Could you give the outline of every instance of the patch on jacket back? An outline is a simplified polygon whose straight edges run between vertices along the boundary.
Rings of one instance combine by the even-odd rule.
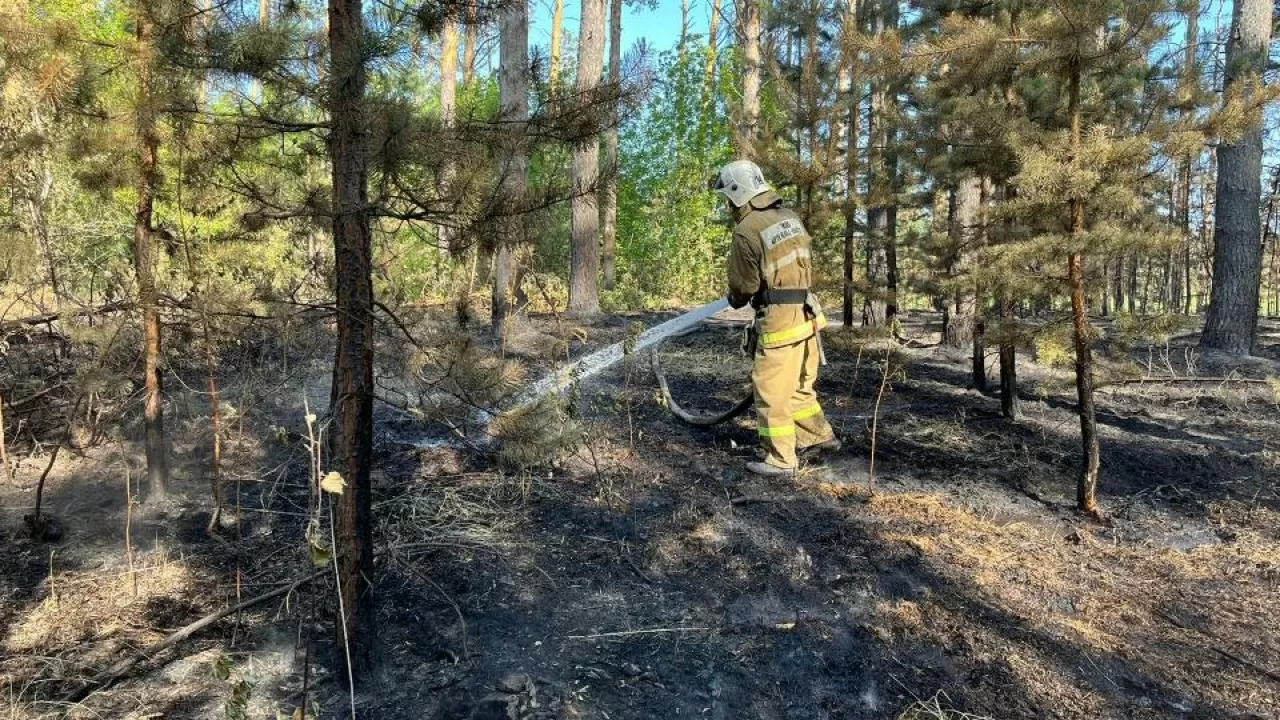
[[[761,232],[762,241],[766,249],[771,249],[788,240],[796,237],[804,233],[804,229],[799,219],[785,219],[768,227]]]

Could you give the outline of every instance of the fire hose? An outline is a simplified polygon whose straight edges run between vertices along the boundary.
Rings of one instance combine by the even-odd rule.
[[[696,413],[685,409],[676,401],[670,390],[668,382],[661,368],[658,356],[658,350],[661,345],[661,338],[654,345],[650,352],[650,365],[657,381],[664,405],[677,419],[687,424],[698,427],[709,427],[724,423],[740,415],[752,406],[754,399],[754,393],[749,387],[743,397],[726,410],[716,413]],[[748,357],[754,355],[757,339],[754,329],[748,328],[748,336],[742,348]],[[827,365],[821,334],[815,324],[815,335],[817,339],[821,365]],[[663,338],[677,337],[697,330],[698,324],[694,323],[678,333]]]
[[[661,369],[656,347],[650,353],[651,368],[658,382],[660,391],[665,405],[670,412],[678,419],[687,424],[699,427],[709,427],[723,423],[738,416],[750,408],[754,401],[754,393],[749,389],[743,397],[727,410],[719,413],[701,414],[691,412],[681,407],[671,394],[668,383]]]

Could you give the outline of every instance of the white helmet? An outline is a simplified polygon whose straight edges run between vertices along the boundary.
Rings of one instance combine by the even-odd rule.
[[[720,170],[719,175],[713,187],[715,191],[725,196],[736,207],[743,207],[751,198],[771,189],[765,181],[761,169],[753,162],[746,160],[737,160],[727,164]]]

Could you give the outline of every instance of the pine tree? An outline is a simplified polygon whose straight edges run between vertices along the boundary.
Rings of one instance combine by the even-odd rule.
[[[336,286],[337,338],[330,401],[333,424],[330,445],[331,464],[342,474],[347,487],[337,498],[336,526],[338,571],[342,612],[337,642],[348,660],[348,672],[357,683],[366,679],[373,668],[377,633],[373,588],[373,529],[371,472],[373,445],[373,331],[372,240],[367,166],[369,129],[366,102],[365,26],[362,0],[329,0],[329,153],[332,171],[332,217]]]
[[[599,137],[592,135],[578,139],[573,149],[572,181],[573,189],[572,212],[572,248],[570,266],[569,311],[580,316],[589,317],[599,313],[600,221],[598,197],[599,163]],[[582,0],[577,69],[575,88],[578,103],[590,104],[595,102],[603,68],[604,22],[604,0]]]
[[[897,0],[879,0],[875,7],[875,31],[881,56],[880,70],[871,77],[870,108],[868,117],[867,210],[867,228],[865,250],[865,268],[867,291],[863,306],[862,321],[865,327],[891,327],[897,312],[898,297],[897,238],[898,207],[896,195],[900,185],[898,155],[898,116],[897,75],[892,70],[885,52],[897,44],[899,9]]]
[[[0,186],[9,199],[18,227],[34,241],[34,249],[43,268],[43,278],[52,296],[52,311],[58,311],[65,296],[60,266],[63,262],[58,241],[52,232],[50,214],[55,188],[54,159],[60,141],[68,134],[67,121],[61,114],[77,104],[77,94],[90,84],[85,74],[92,71],[96,46],[75,42],[77,33],[82,31],[86,18],[59,16],[37,11],[30,0],[16,0],[0,8],[0,61],[3,72],[5,98],[0,105]],[[10,262],[26,254],[21,248],[8,246],[3,249]],[[45,299],[36,294],[38,303]]]
[[[604,289],[613,290],[616,282],[618,162],[620,110],[621,98],[619,93],[619,100],[613,104],[609,126],[605,131],[605,156],[603,166],[603,176],[600,193],[602,210],[602,280]],[[622,0],[610,0],[608,78],[615,87],[620,87],[621,75]]]
[[[741,105],[738,115],[738,124],[735,130],[735,145],[739,156],[746,159],[756,158],[761,104],[760,94],[761,84],[761,13],[759,0],[736,0],[736,9],[738,44],[742,69],[741,92]]]
[[[162,359],[160,316],[155,274],[157,261],[155,245],[153,215],[158,172],[157,159],[160,143],[157,121],[157,109],[160,99],[155,90],[153,77],[157,55],[155,45],[157,32],[151,15],[157,5],[138,1],[134,6],[136,80],[137,86],[135,105],[136,199],[133,234],[133,260],[138,289],[138,304],[142,315],[144,384],[144,425],[149,501],[166,498],[169,475],[167,440],[164,429],[161,371]]]
[[[501,223],[494,263],[491,321],[492,331],[500,341],[504,336],[509,318],[516,274],[517,253],[526,240],[523,208],[528,181],[528,156],[525,125],[529,117],[528,5],[524,2],[518,2],[503,10],[499,18],[500,50],[499,74],[501,119],[511,130],[503,140],[499,164],[500,180],[500,204],[505,215]]]
[[[1230,39],[1227,45],[1224,93],[1229,101],[1255,106],[1248,109],[1251,118],[1238,140],[1223,141],[1217,149],[1218,165],[1214,229],[1213,286],[1201,344],[1202,348],[1242,355],[1252,353],[1255,344],[1261,274],[1261,231],[1259,218],[1263,145],[1261,99],[1257,86],[1266,68],[1273,24],[1273,5],[1262,0],[1241,0],[1234,4]]]
[[[1146,81],[1160,69],[1149,66],[1150,49],[1164,31],[1155,19],[1168,10],[1157,0],[1135,4],[1105,1],[1077,7],[1043,4],[997,6],[988,17],[953,18],[931,48],[943,63],[965,68],[975,89],[985,75],[988,86],[1008,88],[1003,99],[994,93],[986,99],[986,122],[978,102],[963,128],[1006,128],[1005,141],[988,134],[977,149],[995,157],[1016,153],[1016,172],[1003,181],[995,222],[986,225],[990,243],[974,250],[977,286],[995,288],[1002,308],[1002,412],[1016,415],[1013,360],[1009,342],[1012,301],[1017,297],[1048,297],[1064,286],[1069,299],[1078,415],[1081,423],[1081,468],[1077,480],[1078,509],[1096,515],[1099,449],[1093,394],[1095,329],[1089,321],[1089,278],[1098,276],[1105,258],[1124,252],[1161,251],[1168,247],[1169,236],[1154,229],[1164,224],[1152,199],[1158,187],[1145,173],[1155,142],[1170,131],[1149,118],[1166,116],[1170,94]],[[1041,273],[1053,278],[1048,286],[1030,280]],[[986,171],[1000,175],[999,163]]]

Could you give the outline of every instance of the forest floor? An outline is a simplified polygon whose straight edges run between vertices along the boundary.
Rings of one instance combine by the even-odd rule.
[[[1106,384],[1098,389],[1103,522],[1074,512],[1079,430],[1069,374],[1020,356],[1022,419],[1011,425],[1000,418],[998,397],[971,390],[967,353],[940,348],[938,317],[923,313],[906,326],[911,343],[890,349],[846,331],[830,331],[819,392],[846,447],[824,463],[804,467],[795,481],[761,480],[742,473],[756,440],[750,416],[708,430],[679,425],[659,403],[645,357],[634,357],[585,383],[576,397],[584,440],[567,459],[536,471],[506,472],[467,446],[412,447],[424,431],[395,410],[380,409],[375,483],[381,671],[355,698],[360,719],[429,718],[791,718],[1280,718],[1280,391],[1260,380],[1280,373],[1280,322],[1264,322],[1262,359],[1233,369],[1194,354],[1194,333],[1105,362],[1099,376],[1200,374],[1228,380]],[[45,500],[65,531],[60,543],[37,543],[20,532],[44,458],[24,460],[16,486],[0,490],[0,718],[270,718],[346,716],[349,700],[334,676],[330,581],[317,581],[222,621],[103,688],[77,682],[201,616],[313,572],[304,532],[311,516],[303,404],[324,405],[328,351],[319,343],[311,355],[291,358],[289,371],[224,368],[226,399],[232,406],[224,457],[232,504],[215,540],[208,538],[207,426],[198,390],[175,391],[170,423],[178,465],[169,501],[138,506],[126,519],[125,476],[138,477],[136,447],[116,443],[65,455],[51,472]],[[662,347],[663,367],[678,400],[703,409],[726,407],[740,395],[748,372],[733,326],[713,325]],[[573,354],[624,337],[631,322],[653,317],[613,318],[572,341],[524,354],[531,375],[562,350]],[[567,335],[550,319],[540,319],[541,338]]]

